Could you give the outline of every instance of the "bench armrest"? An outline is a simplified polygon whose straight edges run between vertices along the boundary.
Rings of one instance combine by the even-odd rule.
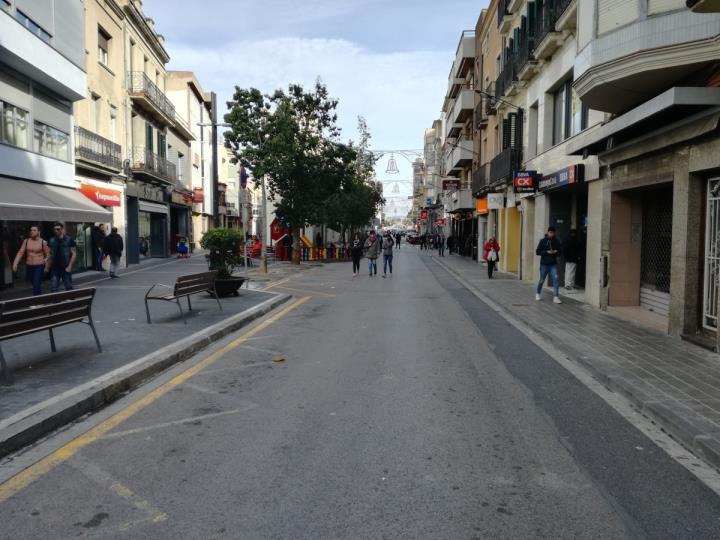
[[[148,298],[152,298],[150,295],[154,288],[159,286],[164,287],[169,289],[173,289],[173,287],[165,284],[160,283],[156,283],[146,292],[145,296],[146,300]]]

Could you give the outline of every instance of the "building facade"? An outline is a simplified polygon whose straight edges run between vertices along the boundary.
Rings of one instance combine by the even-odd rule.
[[[0,287],[21,287],[26,285],[24,269],[13,273],[12,262],[31,225],[39,225],[43,238],[51,238],[53,221],[65,222],[67,233],[76,238],[79,258],[74,270],[85,270],[88,232],[94,223],[111,221],[112,213],[81,194],[75,179],[75,127],[73,117],[73,104],[85,97],[87,86],[85,48],[84,2],[80,0],[48,0],[41,2],[26,0],[3,0],[0,4],[0,116],[4,119],[0,124],[0,224],[2,235],[2,249],[0,259]]]

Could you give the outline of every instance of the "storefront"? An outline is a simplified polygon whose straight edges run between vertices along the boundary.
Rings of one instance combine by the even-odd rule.
[[[137,263],[144,259],[152,257],[161,258],[168,257],[169,252],[170,218],[170,211],[167,201],[167,188],[130,180],[127,185],[127,245],[127,256],[129,264]]]
[[[77,262],[73,270],[75,273],[85,271],[93,266],[86,261],[91,261],[90,246],[87,241],[87,234],[95,223],[106,223],[111,221],[111,213],[82,195],[79,191],[71,188],[48,184],[25,181],[0,176],[0,289],[11,287],[29,288],[24,265],[20,265],[17,272],[13,272],[12,263],[25,238],[28,237],[30,227],[34,225],[39,226],[42,238],[49,240],[53,234],[53,223],[57,221],[64,223],[66,234],[74,238],[77,245]]]
[[[192,218],[192,192],[185,190],[181,191],[174,191],[171,193],[170,214],[170,240],[171,238],[170,252],[174,254],[180,238],[185,238],[190,246],[193,241]]]
[[[125,221],[124,210],[124,187],[111,184],[107,182],[95,181],[85,179],[81,181],[78,190],[89,199],[110,212],[110,217],[107,222],[103,222],[106,226],[106,234],[109,234],[111,226],[118,226],[120,236],[124,236],[124,226]],[[94,254],[92,237],[93,227],[86,227],[81,236],[76,237],[76,242],[79,246],[82,241],[83,257],[83,262],[88,268],[92,268],[94,264],[93,258]]]
[[[548,218],[545,229],[550,226],[555,227],[557,238],[564,244],[570,236],[570,231],[575,229],[581,248],[581,256],[577,267],[575,283],[577,287],[581,288],[585,287],[586,265],[587,258],[585,254],[587,243],[588,221],[588,188],[584,176],[584,164],[577,164],[540,176],[538,183],[538,191],[545,196],[545,202]],[[561,284],[564,279],[564,264],[560,264],[558,268]]]

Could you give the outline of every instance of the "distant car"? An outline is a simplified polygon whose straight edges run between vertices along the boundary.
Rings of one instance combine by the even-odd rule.
[[[415,234],[408,234],[406,237],[405,241],[410,244],[414,245],[420,243],[420,239],[419,235]]]

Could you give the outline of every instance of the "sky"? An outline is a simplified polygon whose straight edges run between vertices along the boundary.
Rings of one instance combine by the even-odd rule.
[[[295,82],[310,87],[318,77],[326,84],[331,95],[339,100],[338,115],[344,139],[357,139],[357,118],[360,114],[367,120],[374,150],[422,149],[424,131],[440,114],[449,72],[462,30],[473,29],[486,1],[436,0],[237,0],[144,0],[144,12],[155,21],[156,30],[165,36],[167,49],[171,57],[170,69],[194,71],[206,91],[215,91],[222,105],[229,99],[235,86],[255,87],[267,93]],[[412,189],[410,162],[396,155],[400,174],[386,174],[387,156],[378,163],[377,177],[385,183],[386,212],[406,214]]]

